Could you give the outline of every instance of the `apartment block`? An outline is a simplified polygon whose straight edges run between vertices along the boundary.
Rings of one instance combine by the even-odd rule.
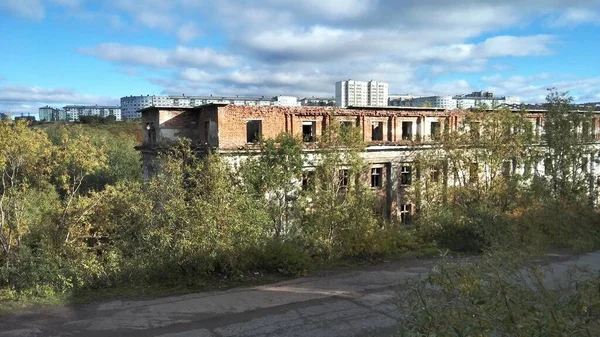
[[[343,107],[384,107],[388,105],[388,84],[384,82],[372,81],[367,82],[351,80],[341,81],[335,83],[335,98],[336,106]]]
[[[51,107],[47,105],[47,106],[39,108],[39,121],[43,122],[56,121],[63,121],[67,119],[65,110],[62,110],[57,108]]]
[[[301,106],[335,106],[335,98],[333,97],[317,97],[311,96],[313,97],[305,97],[299,100]]]
[[[262,97],[224,96],[187,96],[183,95],[179,96],[163,96],[148,95],[144,96],[125,96],[120,99],[123,119],[130,120],[140,118],[141,116],[140,110],[149,107],[193,107],[208,104],[221,104],[221,103],[234,105],[257,106],[300,106],[300,102],[298,102],[298,98],[294,96],[277,96],[269,98]]]
[[[89,106],[79,105],[68,105],[62,108],[66,116],[66,120],[73,122],[78,121],[80,116],[93,116],[104,117],[114,116],[116,120],[121,120],[121,108],[118,106],[105,106],[93,105]]]
[[[395,106],[429,107],[435,107],[449,109],[494,108],[505,106],[512,107],[520,104],[521,102],[518,97],[510,96],[494,96],[492,92],[480,91],[464,95],[446,96],[426,96],[414,97],[406,99],[395,99],[390,101],[390,105]]]

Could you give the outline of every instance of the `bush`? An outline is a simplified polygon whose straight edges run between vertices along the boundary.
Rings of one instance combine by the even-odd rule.
[[[500,226],[503,222],[502,217],[486,208],[477,206],[472,208],[471,207],[441,207],[437,209],[429,211],[419,218],[417,223],[419,236],[425,241],[431,241],[436,242],[439,246],[458,252],[463,252],[480,253],[491,245],[491,240],[489,228]]]
[[[402,335],[413,336],[600,336],[600,276],[587,271],[572,272],[573,277],[568,288],[546,283],[549,271],[541,269],[526,259],[516,258],[518,251],[496,256],[486,256],[479,261],[472,261],[460,263],[442,263],[433,270],[427,279],[417,284],[399,303],[402,311],[406,314],[402,322]]]
[[[287,276],[293,276],[304,275],[309,271],[312,264],[311,257],[297,245],[290,242],[284,242],[276,240],[270,240],[258,253],[256,256],[256,268],[269,273],[278,273]]]

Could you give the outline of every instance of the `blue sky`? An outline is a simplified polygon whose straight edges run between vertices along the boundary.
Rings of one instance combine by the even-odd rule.
[[[47,104],[58,107],[68,104],[117,104],[121,96],[149,94],[224,95],[260,95],[333,96],[335,81],[347,79],[388,81],[391,93],[432,94],[459,94],[479,90],[491,90],[497,95],[519,96],[524,102],[542,102],[548,87],[570,92],[577,102],[600,101],[600,0],[506,0],[501,2],[494,0],[306,0],[302,1],[262,0],[0,0],[0,7],[0,112],[37,112],[37,108]]]

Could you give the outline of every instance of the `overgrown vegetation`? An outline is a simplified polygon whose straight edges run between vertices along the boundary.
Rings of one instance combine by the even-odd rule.
[[[366,180],[371,170],[360,154],[365,146],[357,128],[343,128],[334,116],[307,156],[301,140],[288,135],[262,141],[239,154],[246,159],[237,162],[230,156],[215,154],[200,157],[185,139],[159,157],[160,169],[152,179],[142,182],[140,156],[133,148],[139,141],[138,124],[43,125],[41,129],[9,121],[0,121],[0,172],[3,178],[0,187],[0,300],[138,285],[197,286],[214,277],[242,281],[255,274],[302,275],[321,261],[344,258],[374,258],[434,247],[445,247],[456,251],[479,252],[498,247],[556,246],[591,250],[599,245],[598,216],[585,187],[592,177],[581,169],[580,159],[594,151],[590,143],[570,139],[566,144],[551,138],[566,139],[562,133],[578,135],[589,117],[568,113],[559,96],[550,96],[551,107],[557,114],[576,117],[553,121],[545,134],[537,135],[522,115],[503,111],[491,113],[472,112],[459,132],[443,134],[440,145],[419,158],[410,195],[420,210],[410,227],[388,217],[380,191],[373,191]],[[547,177],[536,170],[534,164],[547,157],[556,163]],[[507,164],[532,168],[528,171],[504,173]],[[535,145],[541,137],[549,144],[550,152]],[[446,184],[440,175],[452,176],[454,184]]]
[[[595,336],[600,335],[600,275],[584,269],[571,268],[568,279],[559,282],[555,277],[553,270],[532,262],[528,257],[517,252],[486,254],[477,260],[466,263],[445,262],[438,265],[425,281],[420,282],[397,301],[404,315],[401,324],[401,336]]]

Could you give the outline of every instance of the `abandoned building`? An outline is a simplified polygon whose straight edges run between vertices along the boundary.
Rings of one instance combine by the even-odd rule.
[[[313,143],[332,122],[358,127],[367,146],[361,156],[370,167],[369,183],[383,198],[388,216],[394,216],[406,222],[415,211],[414,200],[410,200],[406,192],[412,183],[415,175],[415,155],[433,149],[442,132],[458,130],[464,118],[463,111],[438,108],[392,107],[362,107],[358,108],[257,106],[239,106],[224,104],[209,104],[192,108],[174,107],[150,107],[142,110],[142,126],[144,130],[144,143],[136,148],[143,154],[144,177],[150,177],[156,169],[156,156],[161,150],[168,147],[182,137],[190,139],[195,146],[213,150],[237,160],[245,156],[259,138],[273,138],[282,133],[300,136],[305,143]],[[532,110],[525,113],[525,119],[531,123],[531,129],[537,136],[543,132],[544,120],[544,110]],[[600,119],[594,116],[593,139],[600,139]],[[594,170],[594,158],[590,158],[585,169],[597,176]],[[448,184],[452,178],[443,171],[444,183]],[[506,170],[524,170],[513,165],[507,165]],[[306,173],[308,177],[312,169],[307,161]],[[436,177],[440,176],[440,170],[434,171]],[[471,171],[477,172],[477,168],[472,166]],[[307,152],[314,147],[306,146]],[[345,176],[342,168],[340,176]],[[539,169],[543,171],[543,162]],[[472,177],[478,175],[471,172]]]

